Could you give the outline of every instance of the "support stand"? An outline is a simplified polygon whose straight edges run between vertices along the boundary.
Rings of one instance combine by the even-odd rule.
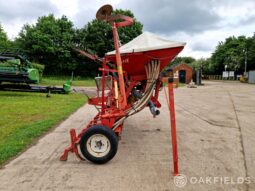
[[[177,176],[179,174],[178,169],[178,155],[177,144],[176,127],[175,114],[174,99],[173,82],[173,78],[168,78],[168,84],[169,102],[170,120],[171,129],[172,143],[173,162],[174,168],[174,176]]]

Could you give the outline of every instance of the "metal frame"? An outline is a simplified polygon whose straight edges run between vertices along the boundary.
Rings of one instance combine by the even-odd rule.
[[[80,133],[77,136],[74,128],[70,130],[71,143],[69,147],[64,150],[64,152],[60,158],[60,160],[65,161],[67,160],[69,152],[73,152],[79,159],[84,160],[80,155],[77,147],[80,143],[80,139],[87,130],[94,125],[103,125],[110,128],[115,132],[117,136],[120,136],[123,127],[123,123],[126,118],[140,111],[148,105],[154,117],[159,114],[158,110],[155,108],[160,108],[161,106],[160,102],[158,101],[159,93],[163,83],[159,73],[162,69],[161,62],[166,62],[164,55],[161,61],[159,52],[159,54],[152,53],[153,57],[143,54],[148,60],[147,64],[142,63],[145,72],[139,75],[130,75],[127,71],[123,71],[122,60],[119,49],[119,40],[117,28],[127,26],[133,24],[133,18],[121,15],[107,16],[104,20],[110,22],[112,26],[114,40],[114,44],[116,52],[115,57],[110,56],[110,57],[99,58],[95,55],[91,55],[81,50],[75,49],[80,53],[85,56],[90,58],[95,61],[100,63],[102,67],[98,70],[102,72],[102,95],[89,99],[88,103],[97,106],[98,113]],[[177,146],[176,129],[175,118],[174,103],[173,84],[171,79],[168,84],[169,92],[169,105],[171,124],[174,168],[174,174],[178,175],[178,161]],[[112,73],[113,78],[110,90],[106,95],[104,90],[106,77],[110,73]],[[182,50],[181,48],[177,49],[173,49],[174,56],[168,58],[170,59],[179,53],[177,52]],[[115,61],[117,68],[111,68],[113,58]],[[117,20],[124,20],[120,22],[114,22]],[[134,55],[142,55],[137,53]]]

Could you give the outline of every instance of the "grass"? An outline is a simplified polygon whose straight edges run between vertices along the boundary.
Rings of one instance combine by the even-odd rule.
[[[70,80],[71,77],[69,76],[43,76],[41,81],[40,84],[41,85],[49,85],[62,86],[66,81]],[[95,82],[94,79],[90,78],[88,78],[74,77],[73,81],[72,82],[72,86],[83,86],[88,87],[95,86]]]
[[[57,124],[68,116],[78,108],[83,105],[86,101],[86,97],[82,95],[78,94],[71,94],[67,95],[53,94],[51,98],[46,98],[45,94],[39,93],[17,92],[9,92],[0,92],[0,107],[1,105],[0,114],[0,165],[26,148],[34,140],[52,127]]]

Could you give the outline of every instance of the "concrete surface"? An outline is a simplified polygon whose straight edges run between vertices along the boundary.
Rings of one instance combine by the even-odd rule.
[[[177,190],[191,190],[198,191],[213,190],[250,191],[255,190],[254,178],[255,174],[255,86],[246,84],[234,83],[211,82],[207,81],[205,85],[192,89],[184,87],[175,90],[176,109],[180,173],[186,175],[188,182],[183,188],[179,188],[174,185],[169,120],[169,115],[163,91],[161,95],[160,100],[163,106],[159,117],[153,119],[147,108],[125,121],[125,126],[119,146],[118,152],[114,159],[105,165],[95,165],[88,162],[79,161],[74,155],[69,155],[68,162],[62,162],[58,160],[63,150],[69,143],[68,129],[73,128],[82,129],[86,124],[96,113],[93,107],[86,105],[80,109],[61,124],[52,132],[39,140],[37,144],[33,146],[17,158],[12,161],[0,170],[0,190],[83,190],[90,191],[105,190],[110,191],[121,190],[160,190],[164,191]],[[236,184],[237,177],[250,177],[251,184]],[[227,177],[226,182],[210,182],[212,177]],[[200,179],[199,183],[191,184]],[[209,177],[209,183],[204,181]]]

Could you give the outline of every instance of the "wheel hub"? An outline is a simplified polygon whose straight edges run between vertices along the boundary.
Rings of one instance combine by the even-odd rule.
[[[96,157],[102,157],[108,154],[110,150],[110,143],[109,139],[105,136],[101,134],[95,134],[90,137],[87,142],[87,146],[88,152],[92,155]]]

